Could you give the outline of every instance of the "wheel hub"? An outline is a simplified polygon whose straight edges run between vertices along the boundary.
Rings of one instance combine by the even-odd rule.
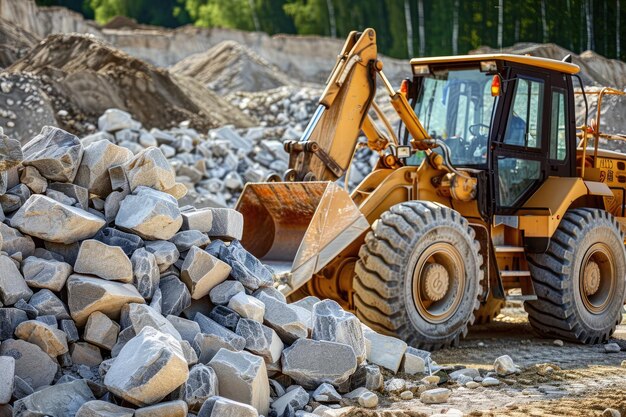
[[[449,274],[443,265],[436,263],[431,263],[425,266],[422,277],[422,292],[429,301],[438,301],[444,298],[449,288]]]
[[[413,274],[413,299],[418,313],[427,321],[434,324],[445,322],[455,313],[461,303],[466,285],[466,274],[463,259],[459,251],[453,244],[446,242],[438,242],[433,244],[421,253],[417,261]]]
[[[590,295],[595,294],[598,290],[600,286],[601,277],[601,273],[600,268],[598,264],[592,260],[590,260],[585,267],[584,272],[584,280],[583,282],[585,294]]]
[[[617,284],[617,280],[612,250],[604,243],[599,242],[592,245],[587,251],[584,257],[579,274],[579,293],[582,301],[587,310],[593,314],[601,314],[611,305],[612,295]]]

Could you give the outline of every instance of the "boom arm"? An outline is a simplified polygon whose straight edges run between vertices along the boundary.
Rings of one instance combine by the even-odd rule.
[[[367,29],[361,33],[354,31],[349,34],[328,80],[319,102],[319,106],[300,140],[285,142],[285,150],[290,154],[289,169],[285,174],[285,181],[308,181],[312,180],[333,181],[344,175],[352,159],[360,131],[363,130],[368,139],[368,145],[373,151],[381,152],[387,147],[389,140],[378,130],[368,114],[376,92],[376,74],[379,73],[390,96],[391,103],[405,124],[414,140],[422,140],[428,137],[404,95],[395,91],[382,72],[382,62],[377,60],[376,35],[374,29]]]

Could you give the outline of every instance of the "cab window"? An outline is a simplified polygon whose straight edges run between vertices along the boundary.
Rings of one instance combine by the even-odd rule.
[[[515,82],[515,87],[511,109],[509,113],[504,140],[505,144],[529,148],[541,148],[542,117],[543,113],[544,89],[544,85],[543,81],[518,78]]]
[[[550,136],[550,160],[564,161],[567,154],[566,145],[567,133],[566,135],[567,122],[566,93],[564,89],[556,88],[552,88],[552,95],[551,123]]]

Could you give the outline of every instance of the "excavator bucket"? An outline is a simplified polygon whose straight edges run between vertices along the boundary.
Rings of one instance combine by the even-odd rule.
[[[332,182],[271,182],[269,183],[250,183],[245,186],[237,204],[236,209],[243,214],[245,227],[242,242],[244,247],[263,262],[271,266],[284,284],[279,290],[288,295],[304,284],[365,231],[370,227],[368,222],[345,190]]]

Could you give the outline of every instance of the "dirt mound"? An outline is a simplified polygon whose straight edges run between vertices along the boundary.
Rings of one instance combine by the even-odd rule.
[[[220,94],[236,91],[261,91],[292,84],[288,76],[247,47],[234,41],[224,41],[203,53],[196,54],[184,59],[171,68],[172,73],[189,76],[201,82],[210,89]]]
[[[10,65],[22,56],[26,54],[26,52],[36,45],[39,39],[20,27],[4,19],[0,18],[0,67],[6,67]]]
[[[183,76],[173,76],[166,70],[157,68],[118,50],[90,35],[69,34],[65,35],[53,35],[47,38],[9,68],[8,73],[28,73],[37,77],[50,88],[53,97],[55,110],[67,111],[71,126],[59,120],[62,127],[80,133],[88,129],[106,109],[115,107],[129,111],[146,127],[168,127],[188,119],[193,126],[201,130],[225,124],[233,124],[244,127],[250,125],[249,119],[238,110],[210,91],[203,91],[203,96],[199,97],[196,92],[202,86]]]
[[[581,70],[581,76],[587,85],[593,84],[603,86],[610,86],[622,89],[626,88],[626,63],[618,60],[610,59],[604,57],[592,51],[586,51],[579,55],[557,45],[551,44],[518,43],[510,47],[502,49],[502,52],[522,55],[529,54],[533,56],[542,57],[560,60],[569,54],[572,56],[573,63],[580,66]],[[482,47],[469,53],[473,54],[480,53],[494,53],[501,50],[488,47]]]

